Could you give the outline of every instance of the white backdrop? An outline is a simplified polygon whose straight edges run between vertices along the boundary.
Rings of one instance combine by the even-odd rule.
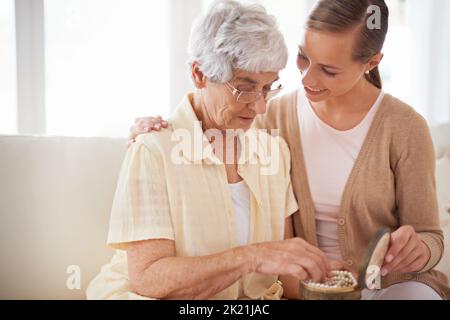
[[[199,13],[205,10],[213,0],[169,0],[158,3],[146,0],[1,0],[0,13],[0,133],[20,133],[81,136],[126,136],[135,117],[159,114],[167,118],[185,93],[193,89],[188,72],[186,48],[192,22]],[[385,90],[410,104],[432,124],[450,122],[450,0],[386,0],[391,10],[390,29],[384,50],[385,56],[381,69],[385,84]],[[315,0],[253,0],[263,4],[277,17],[282,31],[286,37],[291,56],[286,69],[281,76],[287,91],[300,87],[300,76],[295,63],[296,52],[301,30]],[[14,52],[14,37],[21,51]],[[37,31],[45,29],[44,37]],[[13,74],[19,70],[19,80]],[[31,46],[34,50],[23,50]]]

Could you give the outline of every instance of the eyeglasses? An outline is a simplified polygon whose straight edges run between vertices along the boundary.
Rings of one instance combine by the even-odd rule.
[[[272,99],[276,96],[283,90],[283,86],[279,82],[275,82],[272,86],[276,89],[266,90],[261,91],[263,92],[256,92],[242,91],[236,88],[229,82],[225,83],[225,84],[230,91],[233,95],[238,103],[249,104],[258,101],[262,96],[266,102]]]

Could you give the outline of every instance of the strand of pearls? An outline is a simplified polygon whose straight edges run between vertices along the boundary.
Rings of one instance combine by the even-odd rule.
[[[345,271],[332,271],[332,276],[323,283],[318,283],[311,280],[305,281],[305,283],[312,287],[319,288],[329,289],[334,288],[345,288],[354,287],[357,285],[357,281],[351,272]]]

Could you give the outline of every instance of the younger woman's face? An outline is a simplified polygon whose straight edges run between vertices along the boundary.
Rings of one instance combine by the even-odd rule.
[[[364,74],[369,68],[369,63],[365,64],[359,62],[354,59],[354,50],[358,37],[356,30],[346,33],[334,33],[318,31],[307,29],[299,46],[299,51],[297,59],[297,65],[302,74],[302,82],[308,99],[313,102],[323,101],[330,98],[342,96],[349,92],[361,81],[365,81]]]

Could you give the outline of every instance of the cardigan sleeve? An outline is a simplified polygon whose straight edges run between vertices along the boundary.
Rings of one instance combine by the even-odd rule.
[[[440,226],[435,177],[435,153],[431,136],[429,129],[424,118],[413,111],[408,119],[404,119],[408,125],[408,130],[402,141],[401,149],[396,167],[395,166],[396,198],[400,225],[411,225],[419,235],[423,241],[428,247],[431,253],[429,261],[420,272],[425,272],[435,267],[439,262],[442,256],[444,250],[443,233]]]

